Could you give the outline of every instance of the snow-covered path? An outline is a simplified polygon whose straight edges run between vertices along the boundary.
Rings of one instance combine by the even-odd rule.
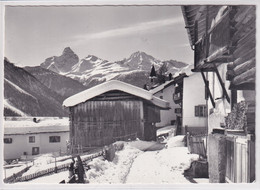
[[[167,183],[190,183],[183,175],[184,170],[188,168],[190,165],[191,160],[197,159],[197,155],[188,154],[188,151],[186,147],[174,147],[176,148],[165,149],[158,151],[151,151],[145,152],[137,157],[132,165],[128,177],[127,175],[126,183],[152,183],[156,184]]]

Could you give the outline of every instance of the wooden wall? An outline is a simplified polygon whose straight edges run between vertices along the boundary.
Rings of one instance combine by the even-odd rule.
[[[141,101],[124,101],[89,101],[80,104],[74,107],[72,112],[73,118],[71,129],[71,141],[74,146],[82,146],[84,151],[93,147],[98,147],[112,143],[119,140],[123,140],[134,139],[141,134],[142,123],[141,114]]]
[[[233,64],[229,64],[227,75],[227,79],[231,81],[230,89],[241,90],[254,90],[255,88],[256,58],[255,60],[256,48],[256,6],[244,6],[233,6],[236,10],[236,14],[234,15],[234,19],[232,20],[233,26],[233,35],[232,39],[233,51]]]

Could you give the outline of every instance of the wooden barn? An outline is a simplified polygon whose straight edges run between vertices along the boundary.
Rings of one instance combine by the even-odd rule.
[[[169,109],[169,103],[156,97],[150,92],[123,82],[112,80],[96,86],[79,93],[68,98],[64,101],[63,105],[69,109],[70,113],[69,117],[70,119],[70,137],[71,149],[73,153],[77,152],[79,148],[83,151],[87,151],[93,148],[99,147],[110,144],[116,141],[133,139],[154,140],[156,139],[156,135],[155,123],[160,121],[160,109]]]

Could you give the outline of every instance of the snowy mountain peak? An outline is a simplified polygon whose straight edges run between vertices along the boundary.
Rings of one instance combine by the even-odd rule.
[[[131,68],[141,70],[150,70],[152,65],[154,65],[157,70],[161,65],[162,64],[161,61],[156,59],[152,56],[145,53],[145,52],[138,51],[134,53],[127,59],[126,60],[124,64]]]
[[[73,50],[69,47],[66,47],[63,51],[62,55],[67,54],[75,54]]]
[[[47,58],[41,65],[41,67],[48,69],[57,73],[66,73],[71,71],[74,65],[78,63],[79,61],[79,57],[74,53],[70,47],[66,47],[63,51],[61,56],[55,56]]]
[[[147,57],[155,59],[153,57],[149,55],[144,52],[140,51],[136,51],[138,52],[134,52],[130,57],[131,58],[138,58]]]
[[[107,61],[97,57],[93,55],[89,55],[83,59],[89,61],[90,61],[94,63],[96,63],[107,62]]]

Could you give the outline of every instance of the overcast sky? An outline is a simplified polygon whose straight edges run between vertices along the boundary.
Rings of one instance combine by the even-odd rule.
[[[69,46],[78,55],[80,59],[89,55],[93,55],[109,61],[117,61],[128,57],[133,53],[137,51],[143,51],[158,59],[163,60],[174,59],[188,63],[192,63],[193,57],[193,53],[190,47],[180,6],[78,6],[56,7],[52,7],[6,7],[5,22],[5,51],[4,55],[12,62],[20,66],[31,66],[40,65],[48,57],[61,55],[64,48]]]

